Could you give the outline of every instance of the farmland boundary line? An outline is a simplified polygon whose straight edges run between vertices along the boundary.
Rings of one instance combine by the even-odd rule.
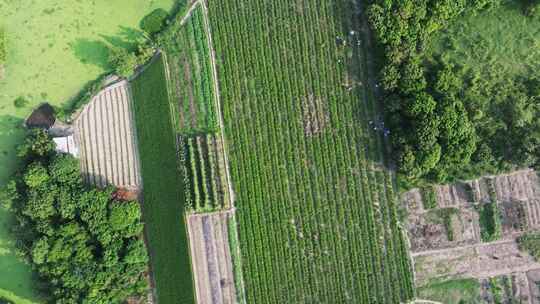
[[[209,19],[208,13],[208,9],[205,2],[201,0],[199,0],[201,6],[203,11],[204,21],[204,27],[208,37],[208,45],[210,52],[210,57],[212,69],[212,76],[214,84],[215,90],[215,95],[214,100],[217,112],[218,120],[220,131],[220,136],[222,140],[224,158],[225,160],[225,168],[230,198],[231,208],[235,208],[235,198],[230,175],[229,161],[227,151],[227,145],[224,134],[224,125],[222,112],[221,105],[221,101],[217,69],[215,51],[213,44]]]

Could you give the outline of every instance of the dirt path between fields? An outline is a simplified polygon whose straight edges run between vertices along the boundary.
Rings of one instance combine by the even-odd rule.
[[[191,16],[192,12],[196,9],[197,5],[200,5],[202,1],[198,0],[194,2],[193,2],[188,10],[182,18],[180,22],[181,25],[184,25]]]

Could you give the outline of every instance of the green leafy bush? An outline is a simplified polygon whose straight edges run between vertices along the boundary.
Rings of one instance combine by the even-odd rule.
[[[114,69],[116,73],[120,76],[127,78],[132,74],[136,67],[138,62],[137,57],[135,54],[123,48],[119,47],[113,47],[115,46],[109,48],[109,63]]]
[[[113,68],[116,74],[122,77],[127,78],[131,76],[134,72],[137,67],[144,64],[151,58],[155,51],[155,49],[149,44],[144,43],[139,45],[137,51],[131,52],[125,49],[120,47],[116,47],[112,46],[109,50],[109,63]]]
[[[423,205],[424,209],[429,210],[427,209],[432,209],[437,207],[437,203],[435,190],[433,186],[426,186],[421,188],[421,193]]]
[[[17,108],[22,108],[26,106],[30,102],[26,98],[21,96],[21,97],[16,98],[13,102],[14,106]]]
[[[481,238],[483,242],[489,242],[494,241],[500,239],[502,235],[502,231],[501,216],[496,202],[494,201],[489,203],[483,204],[482,203],[478,209],[479,215],[479,221],[481,233]]]
[[[22,170],[7,186],[0,197],[2,204],[12,211],[16,219],[13,229],[18,240],[19,249],[37,273],[44,293],[49,296],[48,303],[120,303],[130,296],[142,296],[148,291],[146,276],[148,258],[141,235],[143,227],[138,203],[133,201],[125,202],[116,201],[112,197],[114,189],[99,190],[90,188],[83,184],[80,173],[78,160],[68,155],[59,155],[54,152],[54,146],[44,131],[34,130],[29,135],[19,154],[24,163]]]
[[[168,12],[160,8],[153,11],[142,19],[140,25],[141,29],[147,33],[153,35],[161,31],[165,24],[168,16]]]
[[[540,261],[540,233],[536,232],[532,232],[532,233],[525,234],[518,238],[518,243],[520,247],[520,249],[527,252],[532,256],[538,261]]]

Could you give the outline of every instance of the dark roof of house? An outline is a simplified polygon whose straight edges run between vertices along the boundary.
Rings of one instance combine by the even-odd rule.
[[[27,118],[26,123],[27,128],[39,128],[48,129],[54,125],[56,119],[55,116],[54,108],[50,105],[48,103],[44,103],[34,110],[32,114]]]

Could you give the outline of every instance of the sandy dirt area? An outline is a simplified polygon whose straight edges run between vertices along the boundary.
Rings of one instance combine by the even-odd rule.
[[[231,212],[219,212],[221,213],[203,214],[195,214],[188,216],[188,227],[192,260],[192,266],[194,277],[198,304],[231,304],[236,303],[236,293],[234,281],[234,275],[228,236],[228,223]]]

